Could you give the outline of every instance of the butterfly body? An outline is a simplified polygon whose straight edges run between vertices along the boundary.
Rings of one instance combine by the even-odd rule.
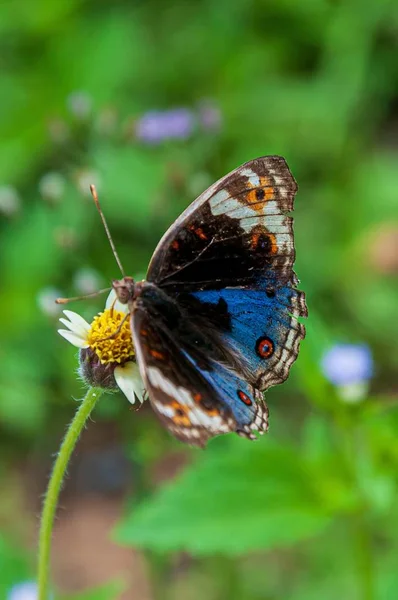
[[[153,408],[168,429],[180,440],[202,447],[212,436],[233,431],[251,439],[268,429],[268,410],[264,402],[262,391],[285,380],[297,355],[300,341],[306,333],[298,318],[307,314],[304,294],[296,289],[297,279],[293,271],[295,255],[291,212],[297,186],[283,158],[279,157],[264,157],[247,163],[216,183],[199,197],[166,232],[156,249],[148,270],[147,281],[135,283],[130,277],[113,283],[120,301],[129,304],[132,335],[140,370]]]

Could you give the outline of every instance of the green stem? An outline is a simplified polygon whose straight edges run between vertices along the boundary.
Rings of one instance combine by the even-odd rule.
[[[39,539],[38,574],[38,587],[39,593],[38,600],[48,600],[49,571],[52,534],[55,514],[58,502],[61,487],[73,450],[89,416],[103,392],[101,388],[90,388],[87,393],[69,426],[56,459],[48,486],[44,502],[41,520]]]

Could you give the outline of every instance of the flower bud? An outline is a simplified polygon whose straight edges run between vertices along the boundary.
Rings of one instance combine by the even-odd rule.
[[[117,363],[113,362],[102,363],[96,352],[89,347],[80,349],[79,356],[79,374],[84,381],[91,386],[98,387],[109,390],[117,390],[118,386],[115,379],[114,374],[115,367],[118,367]]]

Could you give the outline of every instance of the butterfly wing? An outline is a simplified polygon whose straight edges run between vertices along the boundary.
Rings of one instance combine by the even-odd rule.
[[[298,353],[299,345],[305,334],[304,326],[298,322],[298,317],[307,315],[304,293],[296,289],[297,279],[293,271],[295,255],[292,218],[288,213],[292,211],[297,185],[284,159],[276,155],[250,161],[221,179],[199,197],[168,230],[157,247],[148,270],[147,279],[177,300],[191,318],[201,320],[218,330],[222,343],[232,356],[240,356],[241,370],[253,386],[262,390],[285,380]]]
[[[208,439],[216,435],[233,431],[251,439],[255,438],[254,431],[262,433],[268,428],[268,412],[260,391],[251,386],[243,377],[220,362],[216,347],[211,339],[188,320],[178,306],[155,288],[147,285],[136,302],[131,321],[134,343],[142,377],[154,410],[168,430],[178,439],[187,443],[203,447]]]

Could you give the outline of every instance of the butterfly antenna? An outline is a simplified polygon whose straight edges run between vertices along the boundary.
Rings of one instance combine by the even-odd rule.
[[[84,300],[90,298],[95,297],[103,293],[108,292],[113,288],[110,287],[108,288],[102,289],[92,293],[80,296],[68,298],[57,298],[55,301],[56,304],[67,304],[67,303],[76,301],[80,300]]]
[[[114,256],[120,270],[124,278],[125,277],[125,273],[117,252],[104,215],[101,208],[95,186],[91,184],[90,189],[92,195],[103,224],[106,234],[112,250]]]

